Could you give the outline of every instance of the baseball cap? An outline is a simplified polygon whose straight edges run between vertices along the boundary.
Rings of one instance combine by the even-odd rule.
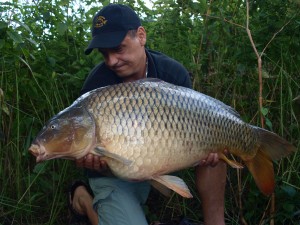
[[[92,39],[89,44],[86,50],[85,49],[85,54],[90,54],[94,48],[113,48],[119,46],[125,37],[128,31],[131,30],[137,29],[141,24],[140,20],[136,13],[129,7],[125,5],[117,4],[109,4],[101,9],[93,18],[92,31]]]

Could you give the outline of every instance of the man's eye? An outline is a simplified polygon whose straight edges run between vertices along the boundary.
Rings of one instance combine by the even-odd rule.
[[[123,48],[122,50],[122,47],[118,47],[113,50],[118,53],[121,52],[122,52]]]

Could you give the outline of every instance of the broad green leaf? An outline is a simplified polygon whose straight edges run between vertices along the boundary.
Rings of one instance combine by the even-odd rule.
[[[38,43],[32,39],[30,38],[26,38],[29,42],[36,46],[38,45]]]
[[[67,31],[68,27],[65,23],[59,23],[57,27],[57,30],[60,35],[62,35]]]
[[[57,77],[57,73],[54,71],[53,70],[51,78],[52,77],[53,78]]]
[[[47,57],[47,60],[52,67],[54,67],[56,63],[56,60],[52,57]]]
[[[269,74],[266,70],[262,69],[262,78],[270,78],[270,75]]]
[[[58,1],[58,4],[62,6],[65,6],[69,4],[69,2],[72,2],[68,0],[60,0],[62,1]]]
[[[263,107],[261,109],[261,114],[262,112],[263,116],[266,116],[268,114],[269,110],[267,108]]]
[[[50,20],[51,16],[50,17],[50,12],[44,12],[43,15],[43,19],[46,21]]]
[[[0,39],[0,49],[4,47],[5,45],[5,40],[4,39]]]
[[[283,191],[289,195],[290,197],[294,197],[295,196],[297,192],[296,192],[295,188],[294,188],[290,186],[285,185],[285,186],[282,187]]]
[[[24,28],[30,33],[31,33],[31,31],[29,27],[24,23],[20,21],[14,20],[13,22],[17,23],[18,24]]]
[[[271,130],[273,130],[273,126],[271,121],[267,118],[265,118],[266,124],[270,129]]]
[[[0,21],[0,30],[8,27],[8,24],[6,22]]]
[[[16,43],[22,43],[23,40],[22,39],[21,35],[19,34],[15,31],[7,31],[7,35]]]

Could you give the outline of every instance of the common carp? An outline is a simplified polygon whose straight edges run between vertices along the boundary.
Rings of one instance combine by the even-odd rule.
[[[192,197],[185,183],[179,177],[167,175],[175,171],[194,166],[212,152],[217,152],[219,157],[235,168],[242,168],[241,164],[227,158],[223,153],[224,149],[241,158],[252,174],[259,189],[267,196],[275,190],[274,173],[272,160],[277,160],[295,151],[295,147],[274,133],[258,127],[245,123],[234,109],[218,100],[188,88],[177,86],[155,79],[146,79],[134,82],[122,83],[93,90],[79,97],[73,104],[50,119],[34,140],[29,150],[36,158],[37,162],[56,158],[77,159],[91,153],[103,156],[113,174],[119,178],[132,181],[147,180],[154,180],[164,185],[185,197]]]

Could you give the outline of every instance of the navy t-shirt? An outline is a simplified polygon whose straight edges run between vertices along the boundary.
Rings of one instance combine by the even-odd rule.
[[[148,58],[148,71],[147,78],[157,78],[170,83],[181,86],[191,88],[191,82],[189,72],[180,63],[173,59],[159,52],[146,49],[146,53]],[[83,94],[87,92],[97,88],[115,84],[122,83],[122,79],[119,77],[102,62],[95,67],[91,72],[85,81],[80,94]]]

